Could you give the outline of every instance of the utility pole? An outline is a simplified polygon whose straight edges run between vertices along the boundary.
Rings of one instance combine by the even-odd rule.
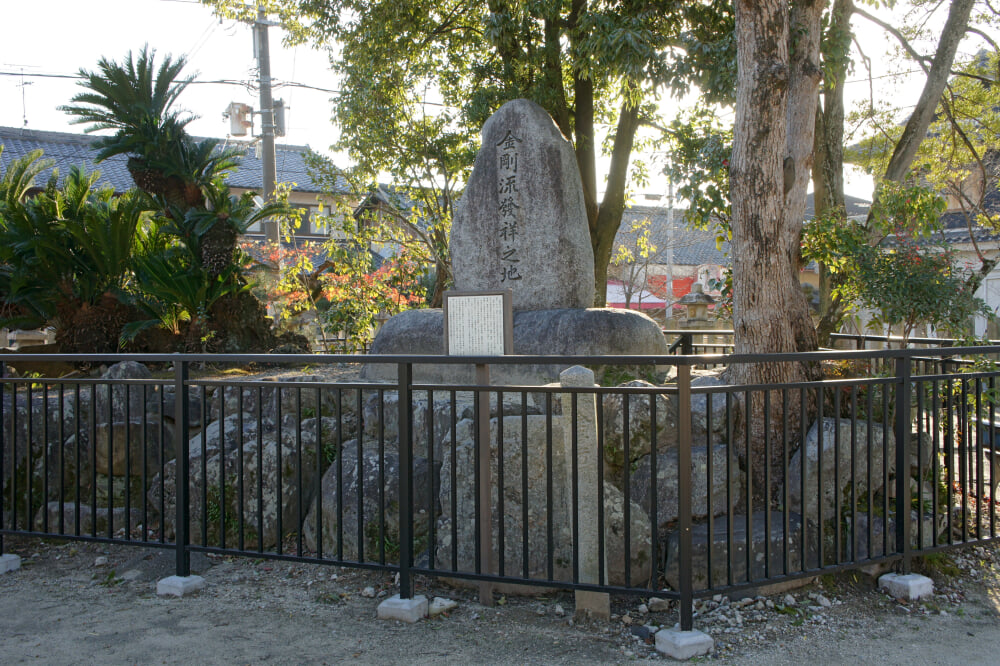
[[[254,25],[259,75],[262,155],[263,174],[263,197],[266,202],[272,201],[276,185],[275,148],[274,135],[275,137],[268,36],[268,24],[263,6],[258,6],[258,17]],[[269,218],[262,223],[267,241],[275,243],[279,241],[278,225],[276,221]]]

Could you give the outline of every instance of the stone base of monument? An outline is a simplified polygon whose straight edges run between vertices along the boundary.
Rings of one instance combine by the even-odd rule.
[[[878,580],[878,588],[886,590],[892,597],[914,601],[927,597],[932,596],[934,588],[933,581],[928,577],[918,574],[904,574],[891,573],[881,576]]]
[[[513,354],[518,355],[603,356],[608,355],[630,355],[661,356],[666,354],[667,345],[659,325],[649,317],[636,311],[608,308],[564,308],[562,309],[517,311],[513,317]],[[389,319],[379,331],[371,347],[371,354],[440,355],[445,353],[443,311],[438,308],[406,311]],[[558,381],[559,373],[574,364],[492,365],[490,371],[492,384],[514,384],[537,385]],[[423,383],[474,383],[475,366],[456,364],[414,365],[414,380]],[[384,364],[366,364],[362,374],[363,379],[393,381],[397,378],[397,366]],[[656,374],[667,369],[646,366],[633,368],[633,373],[643,377],[647,373]]]
[[[708,635],[698,630],[682,631],[678,626],[668,629],[662,629],[655,634],[655,646],[658,651],[676,660],[687,660],[697,656],[709,654],[714,648],[714,640]]]
[[[428,602],[425,596],[421,595],[408,599],[403,599],[397,594],[381,602],[377,608],[377,618],[383,620],[396,620],[414,624],[428,615]]]
[[[15,554],[0,554],[0,574],[18,570],[21,566],[21,558]]]

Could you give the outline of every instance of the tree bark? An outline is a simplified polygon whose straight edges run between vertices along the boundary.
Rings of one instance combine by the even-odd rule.
[[[793,18],[784,0],[736,0],[735,7],[738,73],[736,114],[730,176],[732,211],[733,315],[736,354],[796,352],[809,341],[802,328],[810,323],[799,281],[799,243],[814,124],[817,84],[818,37],[808,34],[819,29],[820,0],[797,7]],[[772,490],[765,485],[767,466],[780,470],[781,446],[772,446],[769,460],[767,441],[779,441],[785,423],[796,433],[806,417],[797,407],[783,414],[781,391],[751,391],[745,408],[749,450],[741,451],[758,500],[768,498]],[[773,384],[803,381],[809,377],[802,363],[734,363],[728,370],[730,380],[739,384]],[[796,22],[794,47],[790,43],[790,19]],[[781,482],[780,476],[771,476],[773,485]],[[793,100],[805,108],[790,108]],[[798,143],[807,140],[805,148]]]
[[[730,171],[732,211],[733,300],[736,353],[793,352],[797,347],[788,313],[793,300],[789,246],[784,210],[784,186],[783,163],[787,148],[787,105],[789,80],[788,29],[788,7],[782,0],[738,0],[735,5],[738,66],[737,98],[733,150]],[[733,376],[742,384],[766,379],[781,381],[784,373],[766,365],[739,365],[733,368]]]
[[[817,108],[813,171],[815,218],[837,213],[842,221],[846,221],[843,169],[844,88],[850,45],[850,25],[853,8],[853,0],[835,0],[831,14],[830,41],[827,46],[822,92],[822,106]],[[818,345],[829,346],[830,335],[838,329],[844,314],[843,303],[831,295],[835,284],[825,266],[820,265],[820,317],[816,327]]]
[[[816,112],[819,86],[822,76],[820,60],[821,23],[826,0],[802,0],[790,4],[789,33],[792,41],[789,45],[789,76],[787,110],[787,124],[785,168],[785,227],[782,238],[787,256],[792,293],[789,313],[798,351],[815,351],[819,346],[808,303],[801,288],[801,236],[807,201],[807,192],[812,170]],[[790,164],[791,178],[787,177]]]
[[[639,108],[624,102],[621,109],[611,156],[607,185],[604,197],[590,228],[595,264],[595,307],[604,307],[606,303],[607,275],[615,238],[620,225],[624,207],[628,168],[635,137],[639,124]]]

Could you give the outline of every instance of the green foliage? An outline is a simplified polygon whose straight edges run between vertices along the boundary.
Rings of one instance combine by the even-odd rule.
[[[729,159],[732,153],[732,128],[722,123],[712,108],[696,107],[683,113],[671,123],[668,129],[668,143],[672,159],[664,172],[678,185],[677,196],[690,202],[684,218],[695,228],[716,230],[718,244],[731,239],[730,219],[731,215],[731,206],[729,198]]]
[[[98,173],[87,174],[73,167],[61,187],[56,187],[55,174],[43,192],[34,197],[0,208],[0,291],[7,306],[7,315],[2,322],[4,326],[29,328],[47,325],[69,306],[94,305],[108,293],[121,298],[129,288],[131,255],[136,231],[148,213],[149,203],[141,193],[132,192],[115,199],[111,190],[95,188]]]
[[[919,323],[928,323],[957,337],[964,334],[973,315],[991,316],[985,303],[974,295],[975,285],[956,263],[955,254],[949,247],[932,240],[945,206],[943,200],[927,188],[907,186],[886,182],[880,186],[868,224],[850,221],[845,224],[833,216],[817,219],[807,229],[803,244],[805,257],[824,263],[832,273],[840,277],[837,294],[847,302],[872,310],[876,314],[869,325],[880,328],[886,326],[902,329],[904,344]]]
[[[129,155],[128,168],[138,189],[113,202],[109,191],[84,207],[83,224],[52,226],[52,233],[64,233],[79,249],[54,242],[25,240],[15,245],[39,270],[56,269],[56,288],[89,303],[108,292],[143,313],[122,323],[121,340],[125,344],[150,328],[163,327],[176,336],[184,335],[183,346],[207,352],[207,343],[218,338],[218,346],[236,351],[250,344],[274,346],[261,306],[245,298],[249,285],[244,275],[245,257],[237,251],[237,238],[256,222],[291,212],[284,200],[274,200],[257,207],[252,192],[235,197],[224,183],[224,175],[239,165],[235,149],[221,149],[217,140],[194,141],[184,129],[194,117],[174,108],[191,78],[180,78],[186,59],[166,56],[157,67],[155,53],[146,46],[135,58],[131,52],[120,63],[102,57],[95,72],[81,70],[83,91],[62,109],[75,116],[75,123],[89,123],[86,132],[111,129],[115,134],[98,139],[98,161],[120,154]],[[26,222],[9,226],[22,235],[55,221],[75,219],[61,209],[75,211],[88,186],[83,175],[75,172],[65,182],[62,199],[41,197],[22,208]],[[37,285],[12,284],[3,293],[34,298]],[[38,320],[51,319],[54,307],[44,311],[35,306],[19,308],[36,313]],[[67,270],[75,270],[87,279],[63,278]],[[218,315],[213,308],[225,302]]]
[[[331,63],[341,82],[342,94],[335,100],[334,119],[341,128],[341,146],[359,161],[355,182],[370,183],[381,173],[389,173],[420,206],[432,229],[430,250],[446,248],[451,207],[471,166],[480,126],[502,103],[520,96],[537,102],[550,113],[562,132],[574,142],[587,199],[598,278],[605,274],[626,197],[628,178],[642,176],[641,168],[629,173],[632,150],[654,134],[639,131],[658,122],[657,101],[663,90],[680,95],[696,84],[715,101],[729,98],[734,88],[735,68],[732,6],[720,0],[697,3],[572,3],[532,0],[486,3],[418,0],[272,0],[261,5],[265,12],[278,15],[290,41],[330,47]],[[257,14],[235,0],[204,0],[220,15],[250,22]],[[600,150],[611,156],[606,180],[595,172]],[[440,282],[448,277],[447,256],[437,251],[435,258]],[[604,198],[598,207],[598,186],[607,180]]]
[[[79,70],[84,80],[79,84],[88,90],[73,97],[70,104],[60,108],[76,117],[74,123],[92,123],[85,131],[90,132],[107,129],[116,130],[113,135],[99,138],[95,144],[100,150],[97,157],[98,162],[117,154],[140,155],[149,160],[169,161],[168,156],[175,151],[179,137],[183,135],[184,128],[194,117],[171,109],[193,77],[177,80],[187,61],[183,57],[173,60],[168,54],[157,69],[155,51],[145,46],[135,59],[130,51],[121,63],[102,57],[98,63],[98,71]]]

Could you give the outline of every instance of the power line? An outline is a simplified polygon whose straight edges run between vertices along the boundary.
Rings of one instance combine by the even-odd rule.
[[[342,91],[335,89],[330,89],[292,81],[275,83],[275,87],[292,87],[339,95]],[[196,79],[191,81],[191,85],[226,85],[246,87],[250,81],[230,79],[200,80]],[[44,78],[74,80],[82,80],[86,77],[77,74],[35,73],[23,73],[24,78]],[[22,77],[22,72],[0,71],[0,76]],[[160,0],[164,1],[182,1],[180,0]]]

